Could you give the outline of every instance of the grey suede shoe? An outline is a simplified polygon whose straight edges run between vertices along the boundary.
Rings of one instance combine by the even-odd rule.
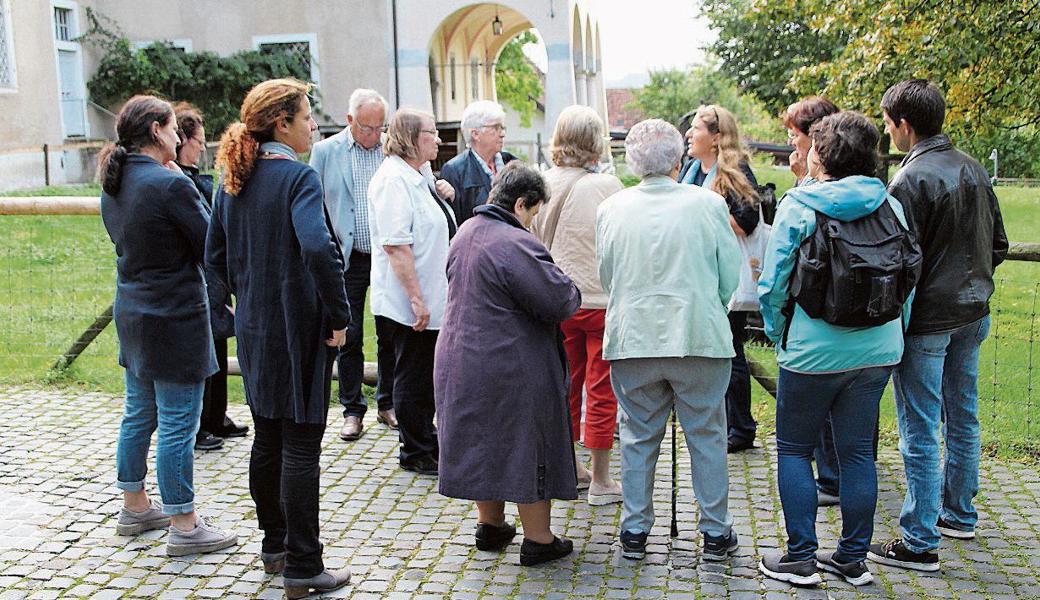
[[[165,528],[170,526],[170,517],[163,514],[158,504],[153,500],[150,507],[144,511],[140,512],[131,511],[125,507],[121,508],[118,517],[116,529],[118,535],[127,536],[137,535],[146,531]]]
[[[169,529],[167,552],[168,556],[182,556],[192,554],[208,553],[224,549],[237,544],[237,534],[206,523],[200,516],[194,528],[186,533],[171,525]]]
[[[283,584],[284,592],[287,599],[296,600],[308,597],[313,589],[315,593],[322,593],[331,591],[341,588],[350,582],[351,574],[349,569],[331,570],[327,569],[314,577],[301,579],[291,578],[283,578]]]

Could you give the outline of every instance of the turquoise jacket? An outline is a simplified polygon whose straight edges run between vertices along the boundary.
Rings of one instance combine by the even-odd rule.
[[[720,195],[699,187],[679,184],[669,177],[653,175],[646,178],[638,185],[615,193],[600,204],[597,214],[596,247],[601,282],[608,297],[602,355],[607,360],[634,358],[685,357],[732,358],[734,354],[732,335],[727,317],[727,305],[738,284],[741,253],[729,221],[729,212],[725,201]]]
[[[883,183],[875,177],[850,176],[837,180],[820,182],[790,189],[779,204],[764,259],[764,269],[758,281],[758,290],[766,336],[777,343],[778,363],[785,369],[801,373],[834,373],[870,367],[894,365],[900,361],[903,350],[903,333],[909,318],[913,292],[905,302],[902,317],[876,327],[840,327],[809,317],[800,306],[795,306],[785,351],[779,344],[787,318],[781,313],[789,299],[789,284],[802,241],[812,236],[816,226],[815,211],[819,211],[832,218],[848,222],[870,214],[888,200],[901,224],[908,225],[902,205],[888,194]]]

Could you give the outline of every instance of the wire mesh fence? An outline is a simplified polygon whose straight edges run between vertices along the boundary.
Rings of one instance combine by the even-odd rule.
[[[115,253],[98,215],[0,215],[0,297],[4,298],[0,306],[0,384],[78,383],[118,394],[123,388],[123,373],[117,362],[118,346],[114,328],[98,317],[110,309],[115,287]],[[1040,455],[1037,375],[1040,359],[1038,311],[1040,306],[1040,262],[1009,260],[997,270],[996,290],[991,300],[992,320],[990,337],[983,343],[980,363],[979,398],[984,444],[996,450]],[[762,343],[752,327],[752,338],[746,346],[755,377],[763,387],[756,386],[756,396],[764,414],[772,410],[767,389],[775,389],[777,368],[773,348]],[[62,359],[91,326],[99,325],[92,340],[66,369]],[[884,401],[882,427],[895,431],[890,388]],[[369,319],[365,327],[366,357],[375,358],[374,327]],[[241,382],[231,381],[231,396],[241,398]]]

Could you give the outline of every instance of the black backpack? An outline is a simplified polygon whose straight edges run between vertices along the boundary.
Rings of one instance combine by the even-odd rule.
[[[816,211],[816,226],[814,234],[801,243],[789,290],[790,299],[784,313],[788,317],[782,342],[785,348],[795,301],[811,318],[817,318],[834,325],[848,327],[873,327],[900,317],[903,305],[919,279],[922,263],[922,253],[913,233],[901,224],[890,204],[894,200],[890,198],[874,212],[853,221],[843,222]]]

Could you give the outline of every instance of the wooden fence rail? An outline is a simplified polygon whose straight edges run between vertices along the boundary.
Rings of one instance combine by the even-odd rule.
[[[100,200],[96,197],[59,196],[57,197],[0,197],[0,215],[100,215]],[[67,369],[112,320],[112,306],[110,305],[55,363],[54,369]],[[1040,262],[1040,243],[1026,242],[1011,242],[1008,259],[1035,262]],[[766,391],[775,396],[776,392],[776,381],[765,366],[748,357],[749,366],[752,375]],[[375,363],[365,363],[364,382],[368,385],[375,385]],[[229,357],[229,374],[240,375],[240,370],[236,359]]]

